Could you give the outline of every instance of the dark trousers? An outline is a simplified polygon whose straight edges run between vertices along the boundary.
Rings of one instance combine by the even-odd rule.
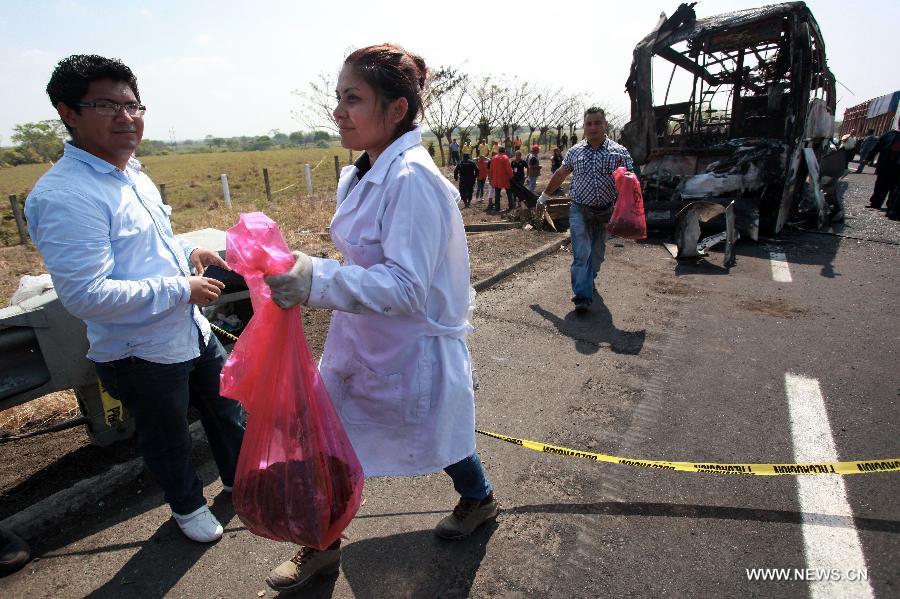
[[[443,469],[452,479],[454,488],[463,500],[470,502],[479,502],[487,498],[492,492],[492,486],[486,475],[478,453],[476,452],[470,456]]]
[[[524,196],[520,197],[515,191],[512,185],[508,191],[509,207],[511,211],[516,208],[518,201],[524,201]],[[514,179],[523,186],[525,185],[525,178],[521,179]]]
[[[476,197],[480,199],[483,198],[484,194],[485,183],[486,179],[479,179],[476,181],[477,185]]]
[[[876,179],[873,192],[869,202],[871,206],[880,209],[883,205],[887,196],[898,183],[900,179],[900,168],[891,168],[888,166],[881,169],[876,168]]]
[[[475,181],[473,180],[468,180],[460,179],[459,185],[459,189],[460,195],[465,207],[469,207],[470,203],[471,203]]]
[[[500,208],[501,200],[501,192],[506,191],[507,198],[510,204],[510,208],[514,208],[514,203],[515,201],[509,189],[495,188],[494,193],[493,208],[498,212],[502,209]]]
[[[188,361],[172,364],[160,364],[136,358],[128,358],[106,363],[94,363],[99,379],[111,395],[121,401],[125,409],[134,416],[139,448],[146,466],[163,490],[173,512],[185,515],[206,504],[202,485],[190,460],[191,440],[187,419],[189,404],[199,410],[203,427],[224,485],[232,486],[244,432],[244,414],[239,402],[219,396],[219,375],[228,355],[214,334],[199,357]]]
[[[450,159],[451,165],[455,165],[459,163],[460,157],[460,156],[458,151],[451,151],[451,154]]]

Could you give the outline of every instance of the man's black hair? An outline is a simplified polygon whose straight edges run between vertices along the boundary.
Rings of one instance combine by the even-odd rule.
[[[106,58],[98,55],[72,55],[60,61],[54,70],[47,86],[46,91],[54,108],[62,102],[80,114],[80,108],[76,105],[86,96],[89,84],[96,80],[107,79],[118,82],[127,82],[139,103],[140,97],[136,78],[131,69],[119,60]],[[64,122],[67,130],[71,133],[69,126]]]
[[[591,106],[586,109],[583,116],[587,116],[589,114],[600,114],[604,120],[606,120],[605,109],[595,106]]]

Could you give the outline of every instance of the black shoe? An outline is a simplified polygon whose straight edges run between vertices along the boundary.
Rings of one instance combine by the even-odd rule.
[[[588,311],[591,304],[591,300],[589,299],[577,297],[573,301],[576,313],[584,313]]]
[[[0,574],[8,574],[16,571],[23,567],[30,559],[30,553],[28,545],[21,538],[9,531],[0,528]]]

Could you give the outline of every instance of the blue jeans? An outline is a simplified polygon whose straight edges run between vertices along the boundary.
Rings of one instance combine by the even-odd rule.
[[[485,179],[479,179],[476,181],[477,187],[476,196],[478,199],[482,199],[484,195]]]
[[[455,489],[460,495],[462,499],[468,502],[480,502],[489,496],[492,492],[492,487],[486,475],[477,452],[466,458],[445,468],[444,471],[451,477]]]
[[[530,191],[534,192],[536,188],[536,182],[538,178],[538,176],[528,176],[528,179],[527,186]]]
[[[594,288],[594,282],[605,256],[605,245],[608,235],[605,225],[592,218],[589,210],[574,202],[570,205],[569,222],[573,259],[570,270],[571,274],[571,284],[574,296],[573,300],[578,299],[592,301]]]
[[[199,357],[188,361],[172,364],[160,364],[132,357],[104,363],[94,363],[97,374],[104,387],[134,416],[139,448],[146,466],[163,490],[173,512],[185,515],[206,504],[201,483],[190,460],[192,443],[187,420],[188,408],[190,404],[199,410],[203,427],[224,485],[232,486],[244,432],[244,414],[239,402],[219,396],[219,375],[228,355],[214,334]]]

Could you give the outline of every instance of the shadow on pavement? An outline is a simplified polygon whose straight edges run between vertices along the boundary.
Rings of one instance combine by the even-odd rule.
[[[363,540],[348,544],[343,548],[342,570],[356,597],[467,597],[485,555],[487,544],[498,526],[496,520],[484,525],[469,537],[459,541],[448,541],[440,539],[429,529]]]
[[[729,269],[720,264],[716,264],[703,257],[693,259],[678,260],[674,271],[676,276],[691,275],[725,275],[729,274]]]
[[[109,581],[87,596],[95,599],[129,597],[164,597],[198,561],[213,544],[203,544],[186,541],[174,520],[169,519],[149,538],[140,544],[140,548],[119,570]],[[210,509],[220,522],[229,522],[234,516],[234,512],[229,494],[221,493],[213,499]],[[108,551],[110,548],[104,547],[96,551]]]
[[[583,314],[577,313],[574,309],[561,318],[543,308],[537,304],[532,304],[530,308],[555,326],[562,334],[574,339],[577,352],[584,354],[593,354],[607,346],[613,353],[636,355],[642,350],[646,334],[646,330],[634,331],[623,331],[614,326],[611,313],[601,297],[595,291],[593,302],[589,310]]]
[[[900,533],[900,521],[840,516],[835,515],[781,510],[701,505],[687,505],[664,503],[627,502],[600,502],[581,504],[540,504],[511,507],[504,510],[505,513],[516,514],[541,513],[620,516],[674,517],[679,518],[733,520],[799,524],[808,523],[839,528],[854,528],[871,531],[895,533]]]

